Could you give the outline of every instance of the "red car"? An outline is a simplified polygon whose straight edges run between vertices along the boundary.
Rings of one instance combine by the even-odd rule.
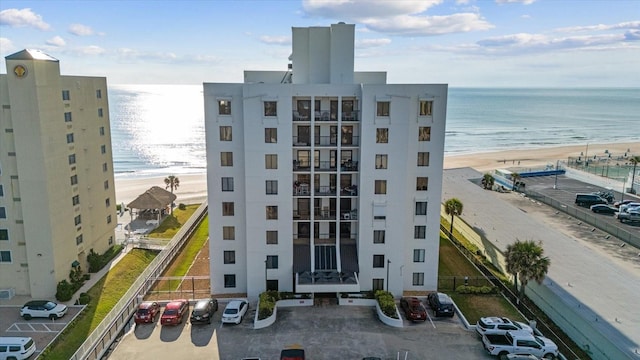
[[[418,298],[412,297],[407,298],[401,298],[400,303],[401,303],[401,307],[405,313],[407,319],[415,322],[418,321],[425,321],[427,317],[427,313],[425,307]]]
[[[158,303],[154,302],[146,301],[139,304],[138,308],[134,316],[135,324],[146,323],[153,323],[156,317],[156,315],[160,313],[160,307]]]
[[[161,325],[177,325],[182,323],[184,316],[189,313],[189,302],[183,298],[179,300],[174,300],[170,302],[166,305],[165,309],[161,317]]]

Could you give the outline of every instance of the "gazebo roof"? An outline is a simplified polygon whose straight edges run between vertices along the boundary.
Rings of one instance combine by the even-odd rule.
[[[128,208],[143,209],[161,209],[172,203],[177,197],[176,195],[164,189],[157,186],[154,186],[146,191],[146,192],[140,195],[134,200],[127,205]]]

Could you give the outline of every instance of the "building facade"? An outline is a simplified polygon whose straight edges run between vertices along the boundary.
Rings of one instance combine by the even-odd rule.
[[[253,299],[266,289],[304,293],[336,293],[386,289],[398,297],[406,291],[434,291],[437,287],[440,209],[447,93],[447,84],[386,84],[386,72],[354,72],[355,25],[341,23],[325,27],[293,28],[293,50],[288,71],[244,71],[245,83],[204,83],[210,229],[211,288],[213,294],[245,294]]]
[[[106,77],[61,76],[58,60],[37,50],[24,50],[6,57],[6,74],[0,75],[0,139],[0,296],[25,295],[35,298],[54,298],[58,281],[68,279],[71,268],[80,266],[83,271],[88,271],[87,256],[92,248],[97,254],[105,251],[114,243],[114,231],[117,224]]]

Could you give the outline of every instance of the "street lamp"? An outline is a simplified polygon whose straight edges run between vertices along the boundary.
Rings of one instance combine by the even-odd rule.
[[[559,160],[557,160],[555,171],[555,178],[554,189],[557,189],[558,174],[559,170]]]
[[[388,291],[389,285],[389,270],[391,261],[388,258],[387,262],[386,277],[386,291]]]
[[[266,260],[269,258],[265,258],[264,262],[265,266],[264,265],[265,273],[265,293],[268,289],[268,287],[267,282],[268,284],[267,275],[267,265],[268,261]]]

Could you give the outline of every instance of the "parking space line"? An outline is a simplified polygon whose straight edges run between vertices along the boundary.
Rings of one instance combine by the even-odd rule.
[[[51,324],[41,323],[13,323],[5,332],[43,332],[56,333],[62,330],[67,323],[55,323]],[[49,326],[53,324],[53,329]]]
[[[435,324],[432,319],[431,316],[430,317],[428,310],[427,312],[427,316],[431,324],[434,329],[436,328]]]

